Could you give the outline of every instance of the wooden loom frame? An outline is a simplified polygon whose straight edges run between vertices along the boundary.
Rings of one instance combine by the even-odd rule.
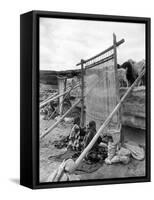
[[[120,100],[119,88],[119,84],[117,70],[117,47],[124,43],[126,41],[123,39],[117,42],[115,33],[113,33],[113,45],[96,55],[86,60],[81,59],[81,62],[77,64],[77,66],[81,65],[81,124],[80,122],[81,127],[84,127],[85,124],[84,119],[84,106],[85,108],[84,101],[84,78],[86,69],[92,68],[96,67],[95,66],[108,61],[109,60],[114,59],[115,77],[116,85],[117,103],[118,104]],[[97,59],[111,50],[115,51],[113,53],[113,54],[100,60],[95,62],[95,59]],[[119,117],[119,123],[121,123],[121,110],[119,110],[118,119]],[[87,64],[85,63],[89,63],[90,61],[90,64],[86,65]],[[84,68],[84,63],[86,66]]]

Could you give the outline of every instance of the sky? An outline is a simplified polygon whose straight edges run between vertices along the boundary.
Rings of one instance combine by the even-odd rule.
[[[121,64],[129,59],[134,59],[132,60],[139,61],[145,58],[145,24],[112,22],[95,21],[83,20],[61,19],[51,18],[40,18],[40,70],[55,70],[57,71],[71,69],[75,69],[79,68],[75,65],[82,59],[87,59],[95,55],[104,50],[113,44],[113,33],[115,33],[118,41],[124,38],[125,42],[118,47],[117,57],[118,59],[118,63]]]

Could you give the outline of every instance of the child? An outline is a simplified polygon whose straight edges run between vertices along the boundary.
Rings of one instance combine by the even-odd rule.
[[[78,117],[77,116],[74,120],[74,125],[72,129],[71,130],[69,137],[69,143],[67,148],[71,148],[73,150],[78,150],[79,148],[80,133],[80,125],[79,127],[80,123],[80,118]]]

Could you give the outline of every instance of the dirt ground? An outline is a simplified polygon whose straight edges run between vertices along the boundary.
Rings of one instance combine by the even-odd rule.
[[[40,182],[47,182],[47,180],[50,174],[59,166],[61,162],[55,161],[55,159],[52,159],[52,155],[54,157],[62,154],[66,152],[66,148],[58,149],[54,146],[53,142],[60,139],[64,136],[68,136],[70,132],[72,126],[71,124],[67,124],[61,123],[63,124],[60,124],[44,138],[43,139],[40,143]],[[146,175],[145,174],[145,160],[141,161],[136,161],[138,160],[131,159],[130,163],[126,165],[122,164],[118,164],[106,165],[104,162],[101,167],[94,172],[90,173],[84,173],[80,174],[80,180],[97,179],[116,178],[142,176]],[[145,146],[145,132],[141,130],[125,127],[121,130],[124,135],[124,139],[125,141],[129,141],[144,145],[142,146]],[[54,120],[44,120],[42,116],[40,116],[40,128],[41,132],[50,126],[56,121]]]

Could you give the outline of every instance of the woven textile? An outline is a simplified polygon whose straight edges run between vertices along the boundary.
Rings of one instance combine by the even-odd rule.
[[[117,104],[117,98],[116,83],[115,70],[114,63],[114,59],[112,56],[110,59],[104,62],[98,64],[96,65],[95,63],[94,67],[87,67],[85,71],[85,92],[84,90],[85,96],[86,117],[86,125],[89,121],[93,120],[95,121],[97,126],[97,131],[100,126],[101,126],[108,116],[113,110]],[[118,129],[119,125],[119,116],[118,118],[119,113],[112,118],[112,119],[108,127],[108,129]]]

